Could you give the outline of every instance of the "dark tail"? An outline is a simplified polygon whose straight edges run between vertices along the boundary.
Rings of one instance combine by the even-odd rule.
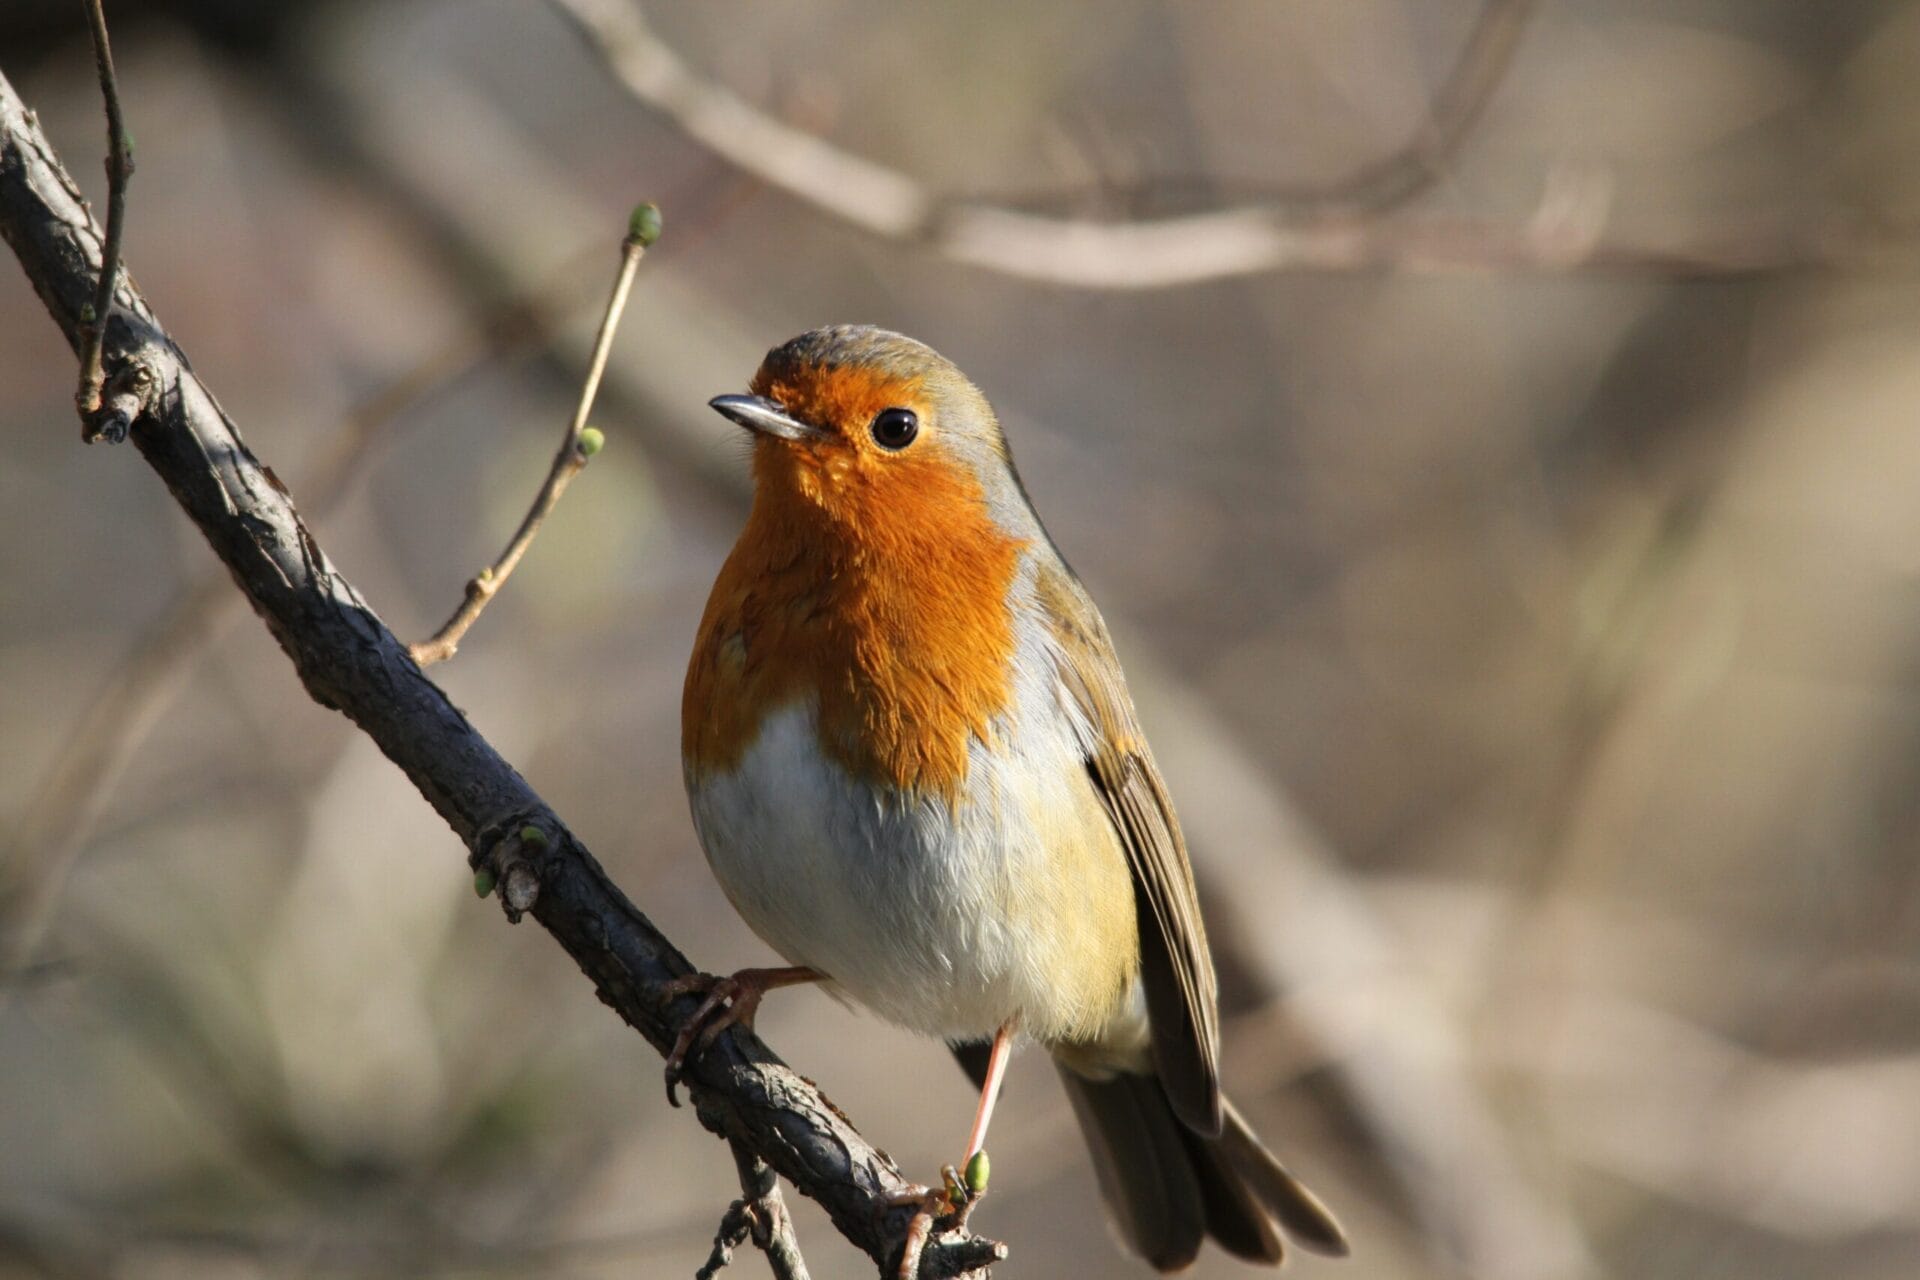
[[[1229,1252],[1258,1263],[1279,1264],[1284,1254],[1281,1232],[1304,1249],[1333,1257],[1348,1253],[1346,1237],[1329,1210],[1267,1150],[1229,1101],[1224,1106],[1224,1128],[1217,1138],[1195,1134],[1178,1120],[1157,1078],[1124,1074],[1105,1081],[1089,1080],[1062,1066],[1059,1072],[1087,1139],[1102,1190],[1128,1242],[1159,1270],[1172,1271],[1190,1265],[1207,1235]]]

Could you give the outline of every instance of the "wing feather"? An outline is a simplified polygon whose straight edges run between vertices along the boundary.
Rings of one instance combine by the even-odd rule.
[[[1141,730],[1104,622],[1084,590],[1065,568],[1045,571],[1037,587],[1054,634],[1053,655],[1060,687],[1075,717],[1090,777],[1125,850],[1133,875],[1142,954],[1141,971],[1148,1009],[1154,1064],[1177,1114],[1193,1130],[1211,1136],[1222,1132],[1222,1114],[1218,1075],[1217,987],[1185,844],[1171,801]]]

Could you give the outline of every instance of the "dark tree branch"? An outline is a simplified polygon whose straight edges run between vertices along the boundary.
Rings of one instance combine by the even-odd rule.
[[[313,699],[348,716],[399,766],[480,861],[501,867],[503,900],[519,881],[518,900],[572,956],[605,1002],[664,1055],[696,1003],[692,998],[662,1001],[658,988],[693,967],[611,882],[590,852],[425,675],[311,536],[278,478],[255,458],[137,291],[128,286],[104,322],[103,363],[110,379],[141,388],[130,437],[214,550],[290,659]],[[749,1033],[734,1029],[689,1064],[688,1079],[697,1115],[710,1130],[756,1155],[825,1208],[839,1231],[883,1269],[898,1256],[913,1210],[893,1202],[916,1189],[822,1094]],[[54,321],[79,353],[87,309],[101,273],[103,240],[74,184],[10,83],[0,76],[0,231]],[[920,1272],[924,1280],[983,1273],[1005,1248],[960,1228],[943,1232],[925,1252]]]

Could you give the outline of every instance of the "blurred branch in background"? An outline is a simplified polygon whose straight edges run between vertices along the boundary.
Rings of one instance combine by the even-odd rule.
[[[1217,953],[1258,978],[1267,1000],[1280,1002],[1289,1021],[1324,1053],[1368,1135],[1378,1143],[1402,1193],[1461,1274],[1485,1280],[1572,1280],[1597,1273],[1581,1229],[1566,1205],[1521,1166],[1503,1125],[1471,1070],[1466,1031],[1389,929],[1354,878],[1253,762],[1236,748],[1234,731],[1156,663],[1144,662],[1141,642],[1127,637],[1123,646],[1144,719],[1152,728],[1170,788],[1180,799]]]
[[[636,0],[548,0],[575,24],[625,88],[728,162],[834,218],[885,239],[918,245],[939,256],[1023,279],[1093,289],[1161,289],[1275,271],[1392,268],[1409,271],[1593,269],[1683,275],[1734,275],[1853,261],[1877,249],[1825,225],[1789,233],[1729,234],[1699,243],[1631,244],[1605,238],[1610,180],[1549,174],[1537,213],[1521,227],[1442,217],[1390,219],[1380,217],[1426,191],[1445,171],[1503,80],[1534,0],[1488,0],[1428,115],[1399,151],[1323,188],[1275,201],[1178,217],[1134,222],[1058,218],[943,196],[906,174],[845,151],[772,117],[690,68],[648,25]]]
[[[1489,1018],[1485,1056],[1491,1073],[1526,1081],[1538,1107],[1552,1111],[1566,1161],[1767,1231],[1802,1239],[1835,1239],[1877,1231],[1901,1231],[1920,1215],[1920,1055],[1902,1051],[1852,1053],[1837,1057],[1761,1053],[1689,1018],[1621,993],[1621,974],[1591,964],[1574,977],[1546,969],[1510,983],[1497,1016]],[[1554,916],[1569,946],[1602,955],[1624,936],[1648,949],[1647,965],[1671,964],[1673,956],[1731,954],[1755,969],[1768,959],[1715,924],[1678,914],[1668,904],[1589,895],[1559,905]],[[1411,876],[1374,876],[1369,891],[1375,905],[1410,914],[1478,923],[1452,939],[1453,963],[1505,944],[1505,917],[1530,891]]]
[[[424,675],[331,563],[295,511],[285,486],[255,459],[141,297],[128,287],[125,308],[101,319],[109,325],[104,348],[115,371],[138,367],[148,388],[132,439],[248,595],[318,703],[345,713],[377,743],[472,850],[476,863],[497,869],[510,920],[530,911],[595,982],[602,999],[662,1052],[676,1040],[692,1001],[662,999],[662,985],[692,968],[608,879],[587,850]],[[712,1131],[765,1159],[829,1211],[842,1234],[884,1268],[897,1257],[912,1211],[902,1206],[915,1191],[886,1156],[868,1145],[835,1107],[752,1036],[735,1029],[691,1062],[688,1082],[700,1120]],[[75,186],[10,83],[0,77],[0,229],[51,316],[78,352],[89,294],[102,267],[101,238]],[[931,1279],[980,1272],[1006,1250],[959,1227],[941,1232],[923,1254],[921,1274]]]
[[[842,220],[887,239],[926,241],[938,251],[956,221],[980,210],[921,188],[913,179],[838,150],[813,135],[765,115],[718,84],[701,79],[648,27],[638,0],[548,0],[572,22],[632,94],[672,118],[687,134],[736,166]],[[1420,195],[1442,177],[1502,80],[1537,0],[1488,0],[1429,111],[1404,146],[1331,182],[1275,195],[1264,211],[1286,217],[1353,215],[1388,211]],[[1177,234],[1177,222],[1162,229]]]

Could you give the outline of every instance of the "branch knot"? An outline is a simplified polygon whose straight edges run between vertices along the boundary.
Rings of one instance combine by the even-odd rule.
[[[117,444],[127,439],[134,422],[150,408],[158,380],[153,370],[143,361],[135,357],[121,365],[106,382],[95,407],[81,406],[83,426],[82,442]]]

